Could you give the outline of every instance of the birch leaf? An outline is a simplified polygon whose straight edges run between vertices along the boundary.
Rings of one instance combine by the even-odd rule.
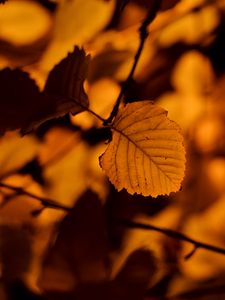
[[[185,165],[185,152],[183,144],[183,138],[177,124],[167,118],[167,111],[149,101],[141,101],[128,104],[118,113],[112,126],[112,140],[109,144],[105,152],[100,159],[101,166],[108,176],[111,182],[119,191],[124,188],[131,194],[137,193],[146,196],[156,196],[178,191],[184,175]]]

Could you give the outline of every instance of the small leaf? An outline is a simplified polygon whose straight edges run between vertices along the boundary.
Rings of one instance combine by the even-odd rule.
[[[84,90],[83,85],[85,79],[87,75],[88,64],[89,62],[90,56],[86,56],[84,50],[77,47],[75,47],[73,52],[71,53],[52,69],[49,75],[42,94],[42,103],[44,103],[44,109],[39,111],[40,114],[38,116],[24,132],[25,133],[37,127],[42,123],[50,119],[62,116],[69,112],[76,114],[84,110],[85,107],[88,107],[88,101],[87,96]]]
[[[141,102],[135,102],[127,105],[118,113],[112,126],[113,132],[112,140],[109,144],[105,152],[100,159],[101,167],[104,169],[110,180],[119,191],[124,188],[131,194],[137,193],[146,196],[150,195],[154,197],[165,194],[178,191],[184,175],[185,165],[185,153],[183,143],[183,138],[177,124],[167,118],[167,112],[150,101],[143,101]]]
[[[47,96],[51,98],[53,102],[59,103],[58,109],[67,103],[71,102],[72,113],[77,113],[83,110],[81,106],[88,106],[88,99],[83,87],[83,83],[86,78],[87,74],[88,65],[90,56],[86,56],[84,50],[77,47],[75,47],[74,51],[71,53],[58,64],[53,68],[48,77],[43,93]]]

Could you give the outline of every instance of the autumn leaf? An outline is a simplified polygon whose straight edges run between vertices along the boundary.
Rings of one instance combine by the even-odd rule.
[[[65,216],[59,227],[59,231],[53,247],[49,249],[46,257],[43,263],[42,273],[39,280],[39,285],[44,291],[57,290],[63,290],[71,285],[70,289],[79,283],[84,282],[94,282],[106,279],[109,271],[108,267],[105,263],[108,253],[109,244],[107,235],[105,231],[105,225],[104,210],[100,201],[96,195],[90,191],[87,191],[74,206],[69,214]]]
[[[70,99],[73,108],[71,112],[76,113],[82,111],[81,103],[84,106],[88,106],[88,99],[83,87],[83,83],[85,79],[87,74],[87,70],[90,56],[86,56],[84,50],[81,50],[77,47],[75,47],[74,51],[71,53],[58,64],[53,68],[48,77],[43,93],[50,97],[54,102],[59,99],[61,106],[62,102],[68,102]],[[74,102],[78,102],[78,105],[74,105]]]
[[[14,50],[14,56],[16,51],[18,56],[20,52],[20,59],[26,55],[31,54],[31,48],[33,52],[43,51],[43,47],[41,51],[41,44],[46,46],[46,44],[50,37],[52,26],[52,20],[48,10],[44,8],[41,4],[36,1],[26,1],[11,1],[5,2],[6,5],[2,6],[0,12],[0,26],[1,30],[0,33],[1,45],[0,49],[1,53],[5,53],[6,56],[8,56],[7,49],[11,51],[11,56],[13,55],[12,47]]]
[[[115,249],[112,245],[109,236],[108,228],[105,224],[107,215],[106,214],[105,208],[94,193],[87,191],[79,200],[58,226],[58,233],[54,243],[48,251],[46,256],[43,261],[43,266],[39,277],[38,284],[39,288],[44,291],[47,299],[106,299],[110,300],[114,299],[135,300],[143,299],[145,293],[149,283],[153,281],[157,267],[156,265],[157,261],[153,253],[147,249],[141,248],[136,249],[128,254],[123,264],[116,274],[112,276],[111,268],[117,258],[115,254]],[[58,298],[56,294],[61,294],[63,298]],[[67,294],[69,290],[70,298]]]
[[[50,73],[43,92],[40,92],[34,81],[30,79],[28,74],[18,69],[14,70],[7,68],[0,71],[0,95],[1,101],[0,124],[0,133],[3,133],[7,130],[22,128],[22,134],[26,133],[34,129],[47,120],[61,116],[62,116],[69,112],[75,114],[83,110],[83,107],[88,106],[88,100],[83,88],[83,83],[86,77],[89,56],[86,56],[84,50],[80,50],[77,46],[72,53],[71,53],[57,65],[53,69]]]
[[[0,146],[1,150],[0,155],[0,163],[1,167],[0,172],[0,177],[3,177],[13,171],[18,170],[22,167],[29,161],[31,160],[37,155],[39,147],[39,143],[37,139],[35,139],[32,135],[21,138],[19,135],[13,134],[7,134],[0,139]]]
[[[205,5],[207,6],[198,11],[187,13],[182,17],[184,18],[179,18],[174,22],[165,27],[162,31],[158,36],[158,42],[163,46],[168,47],[175,43],[179,42],[183,42],[189,44],[195,44],[200,42],[205,39],[215,30],[218,25],[219,21],[219,13],[216,7],[212,5]],[[179,11],[188,12],[191,8],[194,9],[197,3],[196,1],[182,1],[175,7],[174,13]],[[198,30],[195,29],[198,28]]]
[[[53,68],[49,75],[43,91],[41,95],[43,96],[44,109],[35,111],[41,112],[35,121],[35,118],[28,128],[25,128],[25,133],[39,126],[39,125],[47,120],[57,117],[62,116],[69,112],[76,114],[84,110],[88,105],[88,101],[87,96],[84,90],[83,85],[85,79],[87,75],[87,70],[90,56],[86,56],[84,50],[77,47],[75,47],[73,52],[71,53],[58,64]],[[44,113],[42,116],[42,111]]]
[[[115,0],[111,0],[107,2],[103,0],[67,0],[63,1],[59,1],[56,11],[54,21],[53,37],[40,62],[39,66],[42,71],[48,71],[65,56],[68,51],[71,51],[73,45],[83,46],[86,42],[90,40],[101,30],[108,24],[113,14],[116,2]]]
[[[137,193],[146,196],[150,195],[154,197],[165,194],[178,191],[184,175],[185,163],[185,153],[183,143],[183,138],[177,124],[167,118],[167,113],[164,109],[157,106],[150,101],[144,101],[140,102],[136,102],[126,105],[119,113],[116,117],[112,127],[113,134],[112,139],[105,152],[100,159],[101,166],[117,189],[119,191],[124,188],[131,194]]]

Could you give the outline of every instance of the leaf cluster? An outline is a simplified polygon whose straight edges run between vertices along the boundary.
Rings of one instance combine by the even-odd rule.
[[[224,103],[224,4],[220,1],[193,1],[185,0],[157,1],[75,0],[47,1],[11,0],[0,6],[0,203],[0,263],[1,269],[0,298],[49,300],[54,299],[127,299],[131,300],[166,299],[214,299],[223,296],[224,269],[224,178],[225,174]],[[208,287],[209,280],[216,283]]]

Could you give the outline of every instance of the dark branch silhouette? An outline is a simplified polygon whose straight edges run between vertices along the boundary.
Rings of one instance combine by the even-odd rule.
[[[114,220],[117,225],[135,229],[149,230],[161,233],[171,238],[187,242],[194,245],[194,250],[186,256],[186,259],[190,258],[199,248],[203,249],[217,253],[225,255],[225,249],[206,243],[201,242],[191,238],[181,233],[170,229],[158,227],[150,224],[146,224],[135,222],[125,219],[115,218]],[[16,187],[11,185],[0,182],[0,187],[8,189],[17,192],[16,196],[20,195],[24,195],[32,198],[41,202],[42,205],[47,208],[52,208],[62,210],[67,212],[71,211],[72,208],[59,203],[52,199],[41,197],[27,191],[20,187]],[[41,208],[38,213],[42,211]],[[35,216],[36,210],[34,214]]]
[[[225,255],[225,249],[212,245],[198,241],[187,236],[182,233],[170,229],[158,227],[153,225],[140,223],[131,221],[129,220],[116,218],[115,221],[118,225],[123,226],[130,228],[137,229],[155,231],[163,234],[171,238],[187,242],[194,245],[194,251],[191,251],[186,259],[193,255],[196,251],[196,250],[201,248],[210,251]]]
[[[0,187],[8,189],[16,192],[16,196],[20,195],[24,195],[40,201],[43,206],[47,208],[51,208],[63,210],[68,212],[71,208],[62,204],[56,202],[55,200],[43,197],[38,196],[23,189],[24,188],[14,186],[4,183],[0,182]]]
[[[116,224],[130,228],[137,229],[145,230],[149,230],[159,232],[171,238],[189,243],[194,245],[194,250],[190,253],[186,259],[191,257],[199,248],[203,249],[221,254],[225,255],[225,249],[195,240],[187,236],[180,232],[173,230],[152,225],[135,222],[128,220],[118,218],[114,220]],[[0,182],[0,187],[2,187],[16,192],[16,195],[24,195],[32,198],[41,202],[44,207],[49,208],[59,209],[67,212],[71,211],[71,207],[66,206],[52,199],[47,198],[38,196],[27,191],[20,187],[18,187],[4,183]],[[40,212],[43,210],[41,208]]]

